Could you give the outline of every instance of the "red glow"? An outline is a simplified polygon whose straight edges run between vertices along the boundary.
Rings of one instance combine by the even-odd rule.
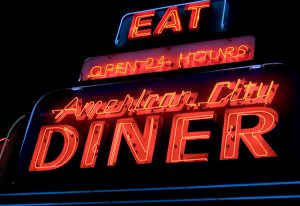
[[[185,5],[185,10],[191,10],[191,15],[189,25],[189,30],[194,31],[192,30],[197,30],[199,26],[200,14],[200,12],[202,8],[206,8],[210,6],[210,2],[198,2],[194,3]]]
[[[112,167],[116,164],[123,136],[137,164],[146,164],[151,163],[159,128],[163,122],[161,116],[151,114],[168,112],[175,113],[170,131],[169,144],[166,159],[166,163],[191,162],[203,162],[208,161],[208,153],[186,153],[186,142],[191,141],[208,141],[210,137],[210,131],[189,130],[191,121],[213,120],[217,118],[214,111],[198,111],[220,107],[250,105],[264,105],[259,107],[246,107],[225,110],[220,156],[220,160],[239,159],[239,142],[242,140],[255,158],[272,157],[278,156],[264,138],[263,135],[271,131],[276,125],[278,121],[278,115],[276,111],[265,106],[272,102],[279,85],[272,81],[268,84],[238,79],[236,82],[226,81],[216,83],[206,101],[202,102],[197,99],[202,93],[188,91],[176,92],[168,92],[161,95],[150,90],[143,89],[140,96],[135,98],[128,94],[122,100],[114,99],[103,102],[101,100],[88,102],[83,105],[83,100],[76,97],[70,101],[64,109],[54,110],[56,120],[61,121],[68,116],[68,121],[72,118],[77,121],[96,119],[103,119],[99,121],[91,121],[81,161],[80,168],[91,168],[95,167],[100,145],[104,131],[106,119],[112,117],[133,116],[133,117],[117,119],[107,164]],[[74,127],[66,125],[52,125],[41,127],[36,145],[30,165],[29,171],[37,171],[54,170],[66,164],[73,156],[77,148],[79,135]],[[54,161],[45,162],[49,146],[54,133],[59,133],[64,137],[63,149]],[[136,121],[136,115],[151,115],[146,117],[143,135],[140,128],[141,123]],[[244,126],[245,118],[250,116],[258,119],[254,126]],[[183,110],[192,112],[178,113]]]
[[[222,64],[247,60],[249,60],[249,53],[252,49],[245,45],[240,45],[236,47],[232,46],[222,48],[218,48],[215,50],[201,50],[194,52],[189,51],[185,53],[179,53],[178,57],[172,58],[168,58],[163,55],[158,57],[143,57],[146,59],[131,59],[125,62],[108,63],[104,66],[97,65],[92,67],[88,75],[88,79],[101,79],[110,77],[125,76],[133,74],[139,74],[166,71],[183,68],[191,68],[218,64]]]
[[[210,131],[206,131],[188,132],[190,121],[197,120],[211,119],[215,117],[214,112],[210,111],[206,112],[187,113],[179,114],[174,115],[172,126],[167,156],[166,163],[189,162],[199,162],[208,161],[208,153],[185,154],[185,150],[186,142],[190,140],[206,140],[210,138]]]
[[[52,113],[57,115],[56,116],[57,122],[59,122],[66,116],[70,114],[74,114],[75,115],[77,120],[82,120],[90,116],[94,109],[96,107],[103,102],[98,102],[96,103],[92,101],[85,104],[83,108],[82,107],[82,100],[76,97],[70,101],[65,107],[64,110],[53,110]]]
[[[149,19],[149,18],[154,16],[155,12],[156,11],[152,10],[151,11],[136,13],[133,16],[132,21],[129,32],[128,36],[128,40],[129,39],[141,38],[151,36],[151,28],[145,29],[138,29],[142,27],[147,27],[151,26],[152,20],[153,19]]]
[[[148,116],[146,120],[143,136],[140,131],[136,122],[133,118],[119,119],[116,124],[116,127],[109,156],[108,162],[107,166],[114,166],[116,163],[118,153],[121,141],[123,135],[138,165],[139,164],[143,164],[152,162],[153,153],[158,129],[158,125],[160,120],[160,116]]]
[[[42,126],[40,131],[36,145],[31,162],[29,167],[29,171],[43,171],[56,169],[62,166],[68,162],[73,156],[78,146],[78,142],[79,136],[76,129],[68,125],[50,125],[48,126]],[[64,143],[63,148],[60,154],[55,159],[50,162],[45,162],[47,153],[53,133],[60,133],[64,139]]]
[[[103,121],[97,121],[91,123],[90,129],[88,134],[86,143],[80,166],[80,168],[88,168],[95,167],[96,160],[100,145],[100,142],[102,137],[104,125],[105,122]]]
[[[162,72],[181,69],[186,69],[206,66],[211,65],[223,64],[235,62],[245,61],[253,59],[254,51],[254,38],[250,36],[247,37],[233,38],[229,40],[218,40],[206,42],[201,42],[153,49],[133,52],[91,58],[86,61],[82,72],[81,80],[92,80],[116,77],[133,75],[157,72]],[[181,30],[178,26],[170,27],[169,24],[162,24],[161,28],[156,32],[162,32],[168,28]],[[175,16],[177,10],[170,8],[170,12],[173,11],[170,15]]]
[[[131,23],[128,35],[128,39],[132,40],[133,39],[137,39],[151,36],[152,18],[155,16],[156,12],[160,14],[162,11],[151,10],[145,11],[137,12],[133,14]],[[162,34],[167,29],[171,29],[175,33],[182,32],[183,30],[180,15],[177,6],[169,6],[159,21],[153,32],[153,36],[157,36]],[[210,2],[206,2],[200,1],[202,2],[194,2],[185,4],[184,10],[181,15],[189,13],[186,11],[191,11],[189,23],[189,30],[194,31],[198,29],[199,25],[199,21],[201,13],[201,9],[207,8],[210,6]],[[156,15],[159,16],[161,15]]]
[[[260,83],[260,84],[251,81],[247,82],[244,80],[239,79],[235,82],[231,82],[227,81],[221,82],[216,83],[209,97],[207,102],[200,103],[202,106],[208,108],[223,107],[228,104],[231,106],[245,105],[256,104],[264,104],[266,105],[271,103],[277,90],[279,85],[274,83],[272,80],[269,84]]]
[[[181,32],[182,30],[181,22],[179,16],[178,9],[175,5],[175,7],[172,7],[168,8],[164,15],[161,19],[159,23],[153,33],[154,36],[162,34],[162,32],[166,29],[172,29],[173,32]]]
[[[77,121],[81,121],[87,119],[99,119],[117,117],[122,117],[127,113],[129,116],[136,115],[155,114],[167,112],[173,112],[180,111],[184,109],[191,109],[195,111],[199,110],[229,106],[253,105],[258,104],[262,104],[266,105],[271,103],[279,86],[272,81],[269,83],[247,81],[239,79],[235,82],[225,81],[216,83],[208,97],[204,97],[196,92],[182,90],[181,92],[169,92],[162,94],[155,93],[151,90],[143,89],[139,97],[134,97],[128,94],[122,99],[112,99],[106,102],[100,100],[87,102],[83,105],[83,100],[76,97],[69,102],[63,109],[56,109],[51,111],[54,115],[55,122],[60,122],[68,116],[74,116]],[[207,101],[200,101],[197,99],[207,99]]]
[[[225,112],[223,132],[222,139],[222,144],[220,156],[220,160],[238,159],[240,140],[241,138],[245,144],[255,158],[272,157],[277,156],[273,150],[265,140],[262,135],[269,132],[274,128],[278,121],[278,115],[276,111],[270,108],[264,107],[252,107],[248,108],[241,108],[226,110]],[[251,128],[242,128],[242,119],[246,116],[254,116],[258,117],[258,121],[257,125]]]
[[[7,138],[1,138],[0,141],[0,143],[7,141],[9,141],[9,139]]]

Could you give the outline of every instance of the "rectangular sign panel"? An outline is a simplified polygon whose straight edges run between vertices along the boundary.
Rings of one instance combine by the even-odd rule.
[[[223,64],[244,61],[252,60],[254,56],[255,40],[253,36],[240,37],[211,41],[186,44],[139,51],[88,58],[85,62],[80,77],[80,81],[103,79],[115,77],[125,76],[157,72],[161,72],[199,67],[199,69],[204,66]]]
[[[194,32],[210,34],[217,32],[223,32],[227,31],[229,24],[228,18],[229,14],[229,5],[227,0],[199,0],[201,1],[196,1],[156,8],[149,9],[141,11],[135,11],[124,15],[121,19],[115,40],[115,45],[119,47],[124,46],[129,43],[129,41],[137,40],[144,39],[154,38],[165,36],[165,37],[177,35],[181,33],[189,33]]]
[[[15,183],[27,189],[43,190],[65,188],[91,189],[102,188],[159,187],[182,185],[227,184],[237,182],[278,181],[299,179],[300,148],[299,133],[299,86],[294,75],[290,75],[287,67],[272,65],[268,66],[256,65],[237,69],[233,68],[221,71],[202,73],[197,70],[188,70],[169,77],[156,76],[152,78],[126,82],[64,89],[52,92],[40,99],[33,111],[27,130],[20,156],[19,178]]]

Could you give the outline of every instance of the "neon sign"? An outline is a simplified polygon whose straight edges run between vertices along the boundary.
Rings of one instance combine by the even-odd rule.
[[[108,118],[118,118],[113,135],[107,166],[115,166],[121,141],[123,136],[137,164],[143,164],[152,163],[152,158],[157,137],[159,133],[159,126],[163,121],[162,113],[176,112],[170,131],[169,147],[167,152],[166,163],[189,162],[199,162],[208,161],[208,153],[198,153],[190,154],[185,152],[186,143],[193,140],[201,141],[210,139],[210,131],[189,131],[189,125],[191,121],[213,120],[217,118],[215,112],[211,109],[229,107],[240,107],[233,109],[225,109],[224,121],[220,156],[220,160],[238,159],[239,143],[242,140],[255,158],[276,157],[276,153],[264,138],[264,134],[270,132],[276,125],[278,121],[278,113],[273,109],[266,106],[271,104],[279,86],[276,82],[272,81],[268,83],[247,81],[238,78],[235,82],[227,81],[217,82],[204,102],[198,101],[203,98],[199,93],[186,90],[179,92],[167,92],[161,95],[143,88],[139,97],[134,97],[130,94],[126,94],[123,99],[111,99],[107,101],[99,100],[90,101],[84,103],[83,99],[76,97],[61,109],[54,109],[52,118],[56,124],[47,125],[41,127],[28,171],[40,171],[53,170],[64,166],[74,155],[79,144],[79,133],[75,127],[64,124],[57,124],[70,118],[76,121],[91,121],[80,165],[81,168],[91,168],[95,166],[99,149]],[[54,133],[60,133],[63,138],[63,148],[53,161],[46,161],[47,152]],[[259,119],[257,125],[247,128],[242,128],[241,123],[244,116],[255,116]],[[147,115],[143,134],[136,121],[138,115]],[[264,105],[254,107],[251,105]],[[188,110],[192,112],[182,112]],[[239,106],[248,106],[243,108]]]
[[[268,84],[260,83],[238,79],[236,82],[225,81],[216,83],[206,101],[202,102],[197,100],[197,97],[203,98],[196,92],[182,90],[181,92],[168,92],[162,95],[155,93],[151,90],[143,89],[138,98],[134,98],[130,94],[126,94],[123,99],[112,99],[106,102],[101,100],[85,102],[81,99],[77,97],[73,98],[64,108],[52,110],[56,124],[60,122],[69,115],[73,116],[78,121],[97,119],[103,119],[115,117],[122,117],[127,113],[128,116],[136,115],[155,114],[167,112],[177,112],[184,109],[192,108],[192,110],[210,109],[219,107],[248,105],[261,104],[267,105],[271,103],[278,88],[279,84],[275,84],[273,80]]]
[[[80,81],[103,79],[115,77],[126,76],[157,72],[164,72],[174,70],[187,69],[206,66],[252,60],[254,56],[255,40],[253,36],[248,36],[244,37],[241,37],[229,39],[195,43],[159,48],[148,50],[139,51],[96,57],[90,58],[85,61],[81,74]]]
[[[283,177],[279,169],[284,166],[291,171],[298,162],[299,152],[299,133],[295,133],[299,115],[299,105],[295,95],[299,93],[296,83],[286,74],[287,70],[280,67],[257,65],[243,67],[234,67],[212,72],[194,72],[176,73],[169,76],[114,83],[107,83],[64,89],[53,92],[41,99],[32,113],[20,155],[20,171],[25,184],[32,182],[39,188],[47,188],[46,184],[65,185],[76,185],[77,189],[90,188],[92,184],[94,189],[102,188],[107,189],[107,185],[112,185],[112,188],[131,188],[132,184],[139,187],[155,187],[168,186],[171,182],[175,185],[192,185],[211,184],[214,179],[216,184],[221,182],[232,183],[231,178],[237,179],[237,174],[240,181],[248,181],[248,177],[262,177],[262,180],[268,180],[270,172],[274,174],[271,178]],[[119,185],[126,180],[129,184]],[[293,161],[296,164],[286,164]],[[65,178],[68,174],[71,178]]]
[[[185,3],[141,11],[139,11],[128,13],[122,17],[115,41],[116,46],[124,46],[127,42],[127,40],[133,40],[161,36],[168,32],[175,33],[181,33],[186,30],[192,32],[199,31],[203,20],[209,21],[211,25],[214,25],[214,31],[226,31],[228,5],[227,1],[201,0],[203,1],[198,1]],[[207,18],[203,19],[203,12],[211,13],[215,18]]]
[[[151,26],[152,22],[152,18],[155,14],[155,10],[151,10],[144,12],[138,12],[134,14],[132,20],[128,36],[128,39],[134,39],[138,38],[151,37],[151,29],[141,29],[139,28]],[[173,6],[168,8],[162,17],[157,26],[153,32],[154,36],[162,34],[165,29],[170,29],[174,32],[182,32],[182,27],[179,12],[177,6]],[[191,14],[189,24],[189,30],[197,30],[199,25],[200,14],[201,10],[210,6],[210,1],[200,1],[202,2],[189,3],[185,5],[185,10],[191,11]]]
[[[202,67],[208,66],[250,61],[254,59],[255,39],[252,35],[211,41],[192,43],[90,58],[85,61],[79,81],[88,81],[153,73],[175,71],[170,75],[158,75],[161,77],[145,78],[133,81],[102,83],[59,90],[46,95],[39,100],[31,114],[22,147],[19,164],[21,177],[26,186],[31,183],[40,188],[50,185],[54,187],[86,184],[86,188],[104,188],[108,185],[113,188],[126,187],[153,187],[179,184],[183,185],[202,185],[208,178],[208,183],[220,181],[224,183],[240,174],[242,181],[255,174],[252,168],[258,168],[265,172],[254,177],[269,178],[269,172],[276,173],[277,169],[291,160],[299,160],[299,140],[294,140],[294,122],[298,121],[299,113],[298,100],[292,94],[299,93],[297,85],[280,72],[270,72],[262,65],[256,65],[223,69],[215,68],[213,72]],[[128,41],[171,35],[176,33],[202,31],[203,21],[210,15],[218,25],[215,31],[226,31],[227,1],[203,0],[126,14],[122,19],[115,42],[117,46],[123,46]],[[215,12],[217,8],[222,8],[222,12]],[[64,174],[70,174],[70,178],[65,178]],[[6,140],[0,138],[0,144]],[[182,69],[186,72],[175,72]],[[290,166],[286,171],[294,169]],[[286,94],[281,91],[291,91]]]

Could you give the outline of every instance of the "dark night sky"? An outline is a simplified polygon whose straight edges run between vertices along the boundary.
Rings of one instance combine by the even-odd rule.
[[[52,1],[28,2],[12,2],[1,5],[1,47],[1,79],[0,83],[1,89],[1,96],[0,137],[4,137],[15,120],[23,114],[29,114],[35,103],[42,95],[52,90],[76,85],[84,59],[94,56],[120,52],[123,50],[114,48],[114,40],[121,16],[128,12],[141,10],[166,5],[170,5],[183,1],[117,0],[105,2],[106,5],[87,1],[73,1],[69,4],[56,3]],[[236,26],[235,30],[257,35],[259,44],[264,45],[265,58],[274,58],[278,56],[296,66],[298,65],[294,58],[298,56],[293,52],[298,52],[296,48],[299,43],[299,36],[295,31],[299,25],[299,13],[293,2],[282,4],[282,1],[257,1],[236,0],[234,11],[237,18],[233,20]],[[126,51],[132,48],[122,48]]]

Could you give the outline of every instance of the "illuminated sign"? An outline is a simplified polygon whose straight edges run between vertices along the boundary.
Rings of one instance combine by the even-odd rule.
[[[92,187],[130,187],[133,181],[136,185],[168,185],[172,180],[172,184],[200,184],[205,179],[224,182],[241,173],[244,181],[248,176],[267,179],[272,170],[272,179],[280,174],[275,171],[284,165],[292,170],[293,164],[286,165],[286,161],[293,162],[299,154],[299,150],[293,150],[299,142],[294,139],[293,123],[299,112],[297,102],[293,102],[293,94],[297,93],[297,86],[280,70],[266,70],[258,65],[242,68],[211,72],[187,72],[170,77],[156,78],[65,89],[51,93],[40,100],[32,114],[20,156],[20,170],[25,177],[22,181],[34,180],[38,187],[43,187],[36,178],[42,178],[44,183],[50,181],[54,185],[68,184]],[[70,174],[73,178],[57,178],[62,175]],[[266,173],[252,172],[253,168],[258,168]],[[220,175],[217,171],[224,171],[225,175]],[[120,183],[125,181],[129,184]]]
[[[138,12],[134,14],[132,20],[128,36],[129,39],[133,39],[149,37],[151,36],[151,29],[141,29],[144,27],[151,26],[152,22],[152,19],[155,14],[155,10],[149,10],[151,11]],[[179,12],[177,6],[170,6],[164,14],[153,32],[153,35],[161,35],[165,30],[170,29],[174,32],[182,32],[182,27]],[[189,3],[185,5],[185,10],[190,10],[191,12],[189,24],[189,30],[197,30],[199,25],[200,14],[201,10],[210,6],[210,1],[201,1],[199,2]]]
[[[199,67],[199,69],[204,66],[223,64],[244,61],[252,60],[254,56],[255,40],[253,36],[246,36],[244,37],[239,37],[235,38],[194,43],[159,48],[132,52],[95,57],[90,58],[86,60],[83,66],[80,79],[81,81],[101,79],[116,77],[158,72],[162,72]]]
[[[152,37],[164,35],[164,34],[169,32],[176,33],[181,33],[186,30],[191,31],[200,31],[203,14],[207,9],[209,13],[212,13],[214,18],[207,18],[211,25],[215,25],[211,30],[215,32],[218,31],[225,31],[227,25],[228,5],[227,0],[203,0],[201,1],[197,1],[185,3],[141,11],[139,11],[128,13],[122,17],[115,41],[116,46],[124,46],[128,40],[132,40]]]
[[[107,118],[118,117],[115,129],[108,164],[106,165],[111,166],[115,165],[122,137],[125,138],[137,163],[140,164],[151,163],[155,144],[158,133],[158,126],[162,121],[159,114],[166,112],[179,112],[190,107],[193,112],[187,113],[179,113],[174,116],[172,126],[170,132],[170,142],[167,154],[167,163],[191,161],[208,161],[208,154],[185,154],[185,149],[186,141],[197,140],[206,140],[210,138],[210,132],[206,131],[188,132],[189,122],[196,120],[214,119],[216,116],[213,111],[197,112],[199,111],[219,107],[243,105],[251,105],[264,104],[265,107],[251,107],[225,110],[225,115],[222,139],[221,160],[232,159],[238,159],[239,147],[239,143],[240,139],[244,141],[255,158],[277,156],[276,154],[265,140],[262,135],[272,130],[278,121],[278,115],[276,111],[266,106],[271,103],[275,95],[279,85],[272,81],[268,84],[261,82],[243,81],[239,78],[236,83],[227,81],[215,83],[211,93],[205,102],[198,102],[196,97],[201,96],[196,92],[189,91],[173,92],[168,92],[161,95],[144,89],[139,97],[135,98],[128,94],[122,100],[118,99],[112,99],[106,102],[101,100],[85,102],[77,97],[73,99],[62,109],[57,109],[53,110],[55,123],[61,122],[69,116],[77,121],[98,119],[103,121],[92,121],[89,131],[81,163],[81,168],[94,167],[105,126],[105,121]],[[75,153],[78,146],[79,136],[78,130],[71,126],[63,124],[56,124],[42,127],[39,134],[31,163],[29,169],[31,171],[39,171],[56,169],[68,163]],[[45,160],[50,142],[54,133],[60,133],[64,138],[63,149],[56,159],[46,163]],[[256,116],[259,120],[255,127],[247,128],[241,128],[241,122],[243,117],[248,115]],[[139,128],[133,115],[149,115],[146,120],[143,135]],[[129,118],[122,118],[125,116],[129,116]]]
[[[127,115],[132,116],[133,114],[137,115],[154,114],[166,112],[177,112],[190,107],[197,109],[201,108],[206,109],[220,107],[242,105],[249,105],[263,103],[266,105],[271,102],[279,85],[272,81],[268,84],[260,83],[238,79],[236,82],[231,82],[227,81],[221,82],[217,82],[213,88],[206,101],[202,102],[197,102],[198,92],[189,91],[183,90],[179,92],[173,91],[168,92],[161,95],[153,91],[149,91],[145,89],[135,98],[128,94],[122,99],[110,99],[108,102],[100,100],[85,102],[80,98],[76,97],[66,104],[65,108],[52,110],[54,115],[55,122],[60,122],[69,115],[72,115],[78,121],[97,119],[103,119],[115,117],[121,117],[127,114]],[[227,93],[223,92],[228,89]]]

